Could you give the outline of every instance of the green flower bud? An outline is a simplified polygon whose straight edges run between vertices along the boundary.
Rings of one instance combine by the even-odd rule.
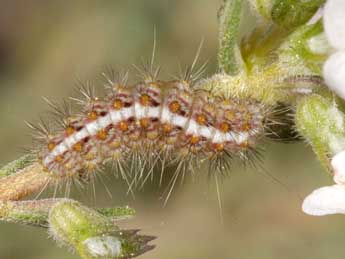
[[[324,166],[330,171],[329,157],[332,156],[345,149],[345,118],[343,113],[339,110],[334,102],[324,97],[315,94],[304,98],[298,103],[296,114],[296,125],[298,130],[310,144]]]
[[[66,245],[72,248],[78,252],[82,258],[89,259],[98,259],[105,258],[109,259],[126,258],[135,257],[155,247],[147,244],[154,237],[137,235],[138,230],[129,230],[121,231],[113,222],[114,217],[108,217],[101,214],[95,210],[86,207],[75,201],[65,199],[59,202],[51,209],[49,216],[49,225],[51,234],[57,241]],[[107,212],[114,216],[114,213],[109,210]]]

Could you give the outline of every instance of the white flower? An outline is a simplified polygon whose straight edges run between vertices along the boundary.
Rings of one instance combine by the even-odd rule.
[[[323,76],[328,87],[342,98],[345,99],[345,0],[328,0],[324,7],[323,14],[324,29],[328,41],[335,51],[328,59],[323,66]],[[336,184],[331,186],[326,186],[315,190],[309,195],[305,199],[302,206],[302,210],[307,214],[316,216],[320,216],[332,214],[345,214],[345,150],[338,152],[340,150],[337,150],[331,161],[331,164],[334,175],[333,179]]]
[[[323,73],[325,81],[328,87],[333,91],[340,97],[345,100],[345,52],[341,51],[338,51],[330,56],[324,64],[323,69]]]
[[[305,198],[302,207],[303,212],[310,215],[315,216],[320,216],[334,214],[345,214],[345,150],[344,150],[334,155],[331,161],[331,165],[333,170],[333,179],[336,184],[331,186],[326,186],[315,190]]]
[[[336,184],[331,186],[326,186],[315,190],[305,198],[302,207],[303,212],[310,215],[315,216],[321,216],[333,214],[345,214],[345,150],[344,150],[334,155],[331,161],[331,165],[333,170],[334,175],[333,179]]]
[[[331,45],[336,49],[341,50],[345,50],[345,0],[328,0],[324,8],[324,26],[325,32]]]
[[[333,169],[334,176],[333,179],[335,183],[340,184],[345,186],[345,151],[341,151],[332,158],[331,165]]]
[[[345,186],[336,184],[336,185],[322,187],[313,191],[312,193],[305,198],[302,206],[302,210],[307,214],[315,216],[321,216],[333,214],[345,214]]]
[[[336,51],[335,53],[331,55],[325,63],[323,67],[323,75],[326,83],[329,88],[336,93],[342,98],[345,99],[345,0],[328,0],[324,8],[324,17],[323,17],[325,33],[330,44]]]

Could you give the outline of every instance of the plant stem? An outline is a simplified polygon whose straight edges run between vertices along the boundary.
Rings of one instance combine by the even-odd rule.
[[[5,177],[0,178],[0,201],[16,200],[20,200],[26,197],[31,194],[36,193],[40,191],[55,181],[52,181],[52,178],[47,174],[43,173],[43,169],[41,165],[37,163],[35,163]]]

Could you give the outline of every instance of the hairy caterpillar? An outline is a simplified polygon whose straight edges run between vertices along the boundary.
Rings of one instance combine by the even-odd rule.
[[[91,88],[85,86],[80,88],[84,99],[75,99],[82,107],[82,112],[74,114],[66,109],[61,109],[55,104],[47,100],[54,112],[59,118],[59,129],[54,132],[50,131],[46,123],[42,122],[36,126],[28,124],[36,132],[35,137],[40,143],[39,147],[34,151],[37,155],[37,159],[47,173],[54,178],[62,178],[87,177],[97,170],[108,161],[112,161],[123,174],[128,174],[123,166],[127,161],[136,165],[131,167],[146,167],[150,173],[154,166],[160,163],[163,171],[165,165],[172,163],[177,164],[176,171],[181,172],[199,166],[201,162],[207,160],[212,171],[227,172],[232,158],[237,158],[247,161],[256,156],[258,141],[267,134],[266,125],[272,109],[253,98],[227,97],[222,96],[205,87],[205,80],[195,80],[195,76],[188,72],[182,80],[166,81],[157,80],[158,71],[146,74],[143,81],[132,85],[127,85],[127,74],[120,76],[116,79],[107,77],[107,86],[108,92],[104,98],[99,98],[95,96]],[[143,170],[139,168],[140,173],[139,178],[144,179]]]

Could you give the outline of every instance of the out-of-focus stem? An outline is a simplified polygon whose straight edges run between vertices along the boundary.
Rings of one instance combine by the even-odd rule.
[[[43,169],[41,165],[37,163],[35,163],[22,169],[11,175],[1,178],[0,179],[0,201],[16,200],[20,200],[26,197],[31,194],[38,192],[49,185],[54,182],[51,177],[47,174],[43,173]]]
[[[1,168],[0,169],[0,178],[8,176],[15,173],[24,168],[32,164],[34,159],[34,156],[32,155],[25,155],[21,157],[20,158],[9,163],[5,166]]]
[[[58,203],[67,201],[70,199],[62,198],[53,198],[49,199],[34,200],[20,201],[0,201],[0,220],[10,222],[28,225],[43,227],[48,227],[49,225],[48,219],[50,210]],[[130,218],[135,215],[135,210],[129,207],[117,207],[113,208],[95,208],[94,210],[101,215],[107,218],[112,222]]]
[[[44,200],[30,201],[0,201],[0,220],[16,223],[45,227],[48,227],[48,216],[49,212],[53,205],[62,200],[63,199],[42,199]]]

